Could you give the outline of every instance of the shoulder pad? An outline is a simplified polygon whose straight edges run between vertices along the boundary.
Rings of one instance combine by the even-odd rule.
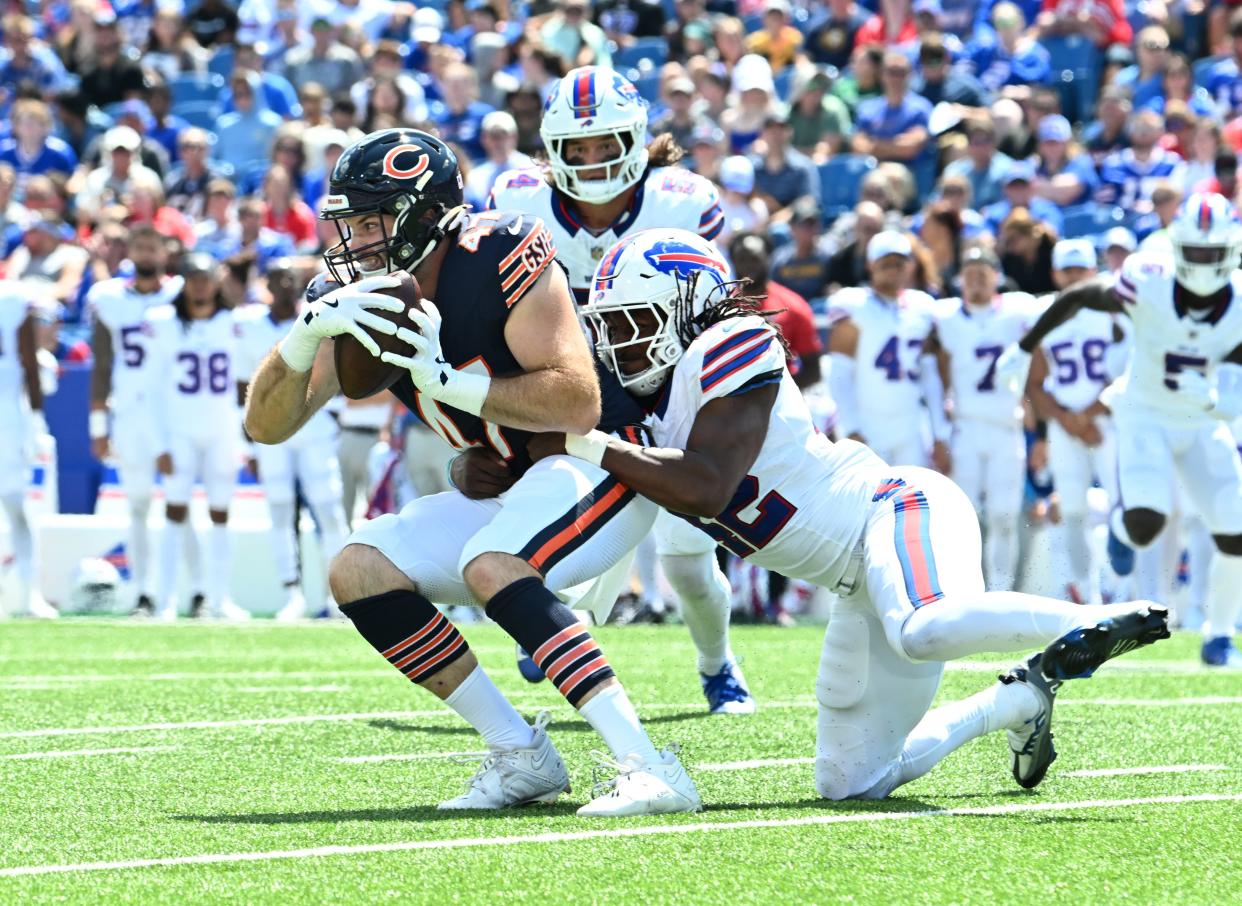
[[[506,307],[511,308],[522,299],[550,263],[555,260],[556,246],[552,234],[540,218],[519,212],[498,210],[469,215],[458,236],[458,247],[472,254],[480,255],[480,267],[496,267]]]

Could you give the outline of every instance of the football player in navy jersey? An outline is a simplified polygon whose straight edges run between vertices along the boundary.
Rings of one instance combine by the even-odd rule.
[[[444,809],[485,808],[551,801],[570,788],[566,768],[544,731],[546,717],[529,726],[480,668],[464,639],[433,604],[478,604],[520,644],[609,745],[618,778],[579,814],[620,815],[694,811],[702,807],[693,783],[671,751],[656,752],[601,650],[566,603],[581,603],[595,577],[609,574],[650,529],[656,508],[597,467],[564,456],[532,465],[525,447],[532,431],[623,430],[642,416],[617,384],[603,394],[551,234],[538,217],[501,211],[467,214],[456,157],[442,141],[416,130],[394,129],[371,134],[346,150],[333,170],[322,216],[335,222],[342,240],[324,255],[337,287],[317,279],[308,311],[265,359],[252,380],[245,425],[256,442],[278,443],[292,434],[339,389],[330,337],[352,334],[375,356],[381,352],[364,327],[397,337],[411,347],[408,354],[385,352],[379,357],[408,371],[392,388],[396,396],[456,449],[488,449],[516,480],[502,498],[474,499],[457,490],[421,498],[358,529],[330,567],[332,594],[364,638],[412,681],[432,691],[480,732],[491,750],[463,795],[440,804]],[[423,310],[410,310],[411,326],[399,328],[371,310],[401,311],[401,303],[374,290],[393,286],[397,269],[413,272],[424,291]]]

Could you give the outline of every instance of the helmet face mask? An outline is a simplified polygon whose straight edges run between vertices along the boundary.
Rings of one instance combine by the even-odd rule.
[[[1189,197],[1168,230],[1176,267],[1177,282],[1189,292],[1201,297],[1212,296],[1228,285],[1242,255],[1242,225],[1233,206],[1221,196],[1196,194]]]

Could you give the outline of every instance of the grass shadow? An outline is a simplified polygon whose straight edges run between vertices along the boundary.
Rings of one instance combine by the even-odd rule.
[[[561,816],[575,813],[580,803],[565,802],[549,805],[532,806],[527,809],[500,813],[483,810],[465,810],[443,811],[429,805],[388,808],[375,808],[289,812],[218,814],[175,814],[168,816],[174,820],[207,824],[283,825],[290,824],[331,823],[354,821],[371,822],[411,822],[420,823],[495,815],[507,818],[525,813],[535,816]]]

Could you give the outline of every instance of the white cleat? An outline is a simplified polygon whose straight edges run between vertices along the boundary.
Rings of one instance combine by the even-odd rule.
[[[540,713],[533,724],[534,738],[528,747],[490,754],[484,759],[462,795],[438,804],[439,810],[494,810],[534,803],[551,803],[570,788],[568,772],[558,752],[544,730],[551,716],[546,711]]]
[[[158,621],[167,622],[175,622],[178,618],[177,606],[173,603],[166,603],[158,607],[153,614],[153,618]]]
[[[295,622],[305,618],[307,605],[304,595],[298,589],[292,589],[289,594],[286,604],[276,613],[275,618],[276,622],[287,623]]]
[[[30,596],[25,607],[24,616],[37,619],[54,619],[59,618],[60,614],[58,610],[44,599],[39,594],[35,593]]]
[[[212,608],[212,616],[217,620],[229,622],[246,622],[252,619],[251,613],[229,599],[225,599]]]
[[[589,817],[625,817],[629,816],[697,812],[702,810],[702,803],[694,784],[676,756],[676,746],[660,752],[660,762],[646,763],[637,755],[630,755],[620,763],[601,756],[601,764],[617,771],[617,778],[596,785],[593,791],[594,799],[579,809],[577,815]]]

